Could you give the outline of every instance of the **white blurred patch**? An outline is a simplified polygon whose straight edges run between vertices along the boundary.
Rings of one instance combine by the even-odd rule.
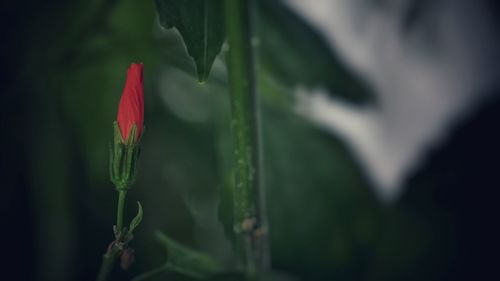
[[[410,32],[403,33],[401,27],[401,17],[409,1],[385,1],[383,5],[376,5],[370,0],[284,0],[288,5],[320,32],[334,50],[352,70],[367,80],[376,91],[378,106],[370,108],[359,108],[329,97],[324,89],[315,89],[306,94],[306,90],[298,88],[299,103],[298,108],[300,112],[346,140],[374,183],[381,198],[387,200],[394,199],[401,193],[405,178],[420,165],[429,149],[440,144],[453,126],[486,97],[482,91],[498,85],[500,71],[492,71],[491,62],[499,61],[494,26],[486,14],[485,8],[476,1],[428,1],[431,6]]]

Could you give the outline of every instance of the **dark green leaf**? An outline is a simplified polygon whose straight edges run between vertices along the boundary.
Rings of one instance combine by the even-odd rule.
[[[156,232],[156,236],[159,242],[163,244],[166,248],[168,257],[167,264],[167,269],[198,279],[206,278],[215,274],[223,272],[223,268],[209,256],[187,247],[180,244],[160,232]]]
[[[371,94],[365,83],[348,70],[333,52],[325,41],[317,32],[279,1],[260,0],[259,7],[258,34],[261,42],[259,51],[261,64],[284,84],[291,87],[298,85],[309,87],[323,87],[332,94],[352,102],[361,103],[370,101]]]
[[[174,27],[178,30],[183,39],[189,54],[194,59],[199,82],[207,81],[211,67],[216,57],[220,51],[225,37],[224,26],[222,11],[222,4],[220,0],[155,0],[160,19],[160,23],[163,27],[168,29]]]

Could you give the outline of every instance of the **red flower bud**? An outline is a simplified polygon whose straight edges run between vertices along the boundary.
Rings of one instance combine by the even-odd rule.
[[[138,141],[143,131],[144,109],[143,71],[143,63],[132,63],[128,70],[126,82],[119,105],[117,117],[117,121],[122,138],[123,143],[127,142],[128,139],[134,125],[137,127],[133,139],[134,143]]]

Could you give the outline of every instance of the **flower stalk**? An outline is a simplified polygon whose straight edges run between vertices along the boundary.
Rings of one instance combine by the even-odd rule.
[[[123,228],[123,217],[125,202],[127,191],[123,190],[119,191],[118,190],[119,196],[118,196],[117,215],[117,219],[116,226],[117,230],[122,230]]]

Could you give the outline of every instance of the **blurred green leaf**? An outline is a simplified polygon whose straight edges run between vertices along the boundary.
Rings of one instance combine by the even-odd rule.
[[[355,103],[365,103],[370,101],[372,96],[370,91],[364,82],[348,70],[320,35],[305,22],[279,1],[273,1],[259,0],[259,18],[257,22],[257,33],[260,38],[260,43],[259,53],[261,57],[260,63],[284,84],[290,87],[301,85],[308,87],[323,87],[333,95]]]
[[[272,271],[270,272],[262,272],[255,276],[250,277],[244,273],[232,273],[218,274],[207,280],[212,281],[241,281],[245,280],[258,281],[295,281],[299,280],[295,277],[281,272]]]
[[[223,271],[223,268],[218,264],[209,256],[205,254],[189,248],[178,243],[168,237],[161,232],[157,232],[156,237],[159,242],[163,244],[167,251],[168,257],[166,268],[173,271],[198,279],[206,278]]]
[[[262,133],[264,149],[263,158],[265,170],[266,206],[270,229],[270,243],[274,267],[307,280],[363,280],[364,269],[368,266],[371,251],[376,244],[383,212],[358,164],[346,148],[345,143],[314,126],[293,112],[287,101],[275,97],[287,97],[288,88],[284,87],[273,79],[265,79],[265,72],[259,74],[259,91],[264,95],[262,111]],[[220,217],[227,234],[231,234],[233,220],[225,212],[230,212],[232,197],[230,191],[232,168],[232,159],[229,126],[219,126],[219,142],[221,178],[221,198],[219,210],[223,213]],[[222,118],[228,119],[228,109],[218,109],[218,113],[227,112]],[[230,121],[220,122],[226,124]]]
[[[164,28],[168,29],[173,27],[177,28],[183,39],[189,54],[193,59],[195,63],[199,82],[207,81],[213,62],[220,51],[225,37],[221,1],[217,0],[156,0],[156,5],[160,19],[160,23]]]
[[[274,265],[278,268],[300,276],[308,276],[307,280],[363,280],[361,275],[366,264],[367,254],[376,243],[376,237],[379,225],[380,207],[360,173],[356,163],[349,154],[340,141],[317,129],[310,126],[306,121],[291,115],[285,111],[272,108],[263,109],[263,129],[266,175],[267,196],[271,243]]]

